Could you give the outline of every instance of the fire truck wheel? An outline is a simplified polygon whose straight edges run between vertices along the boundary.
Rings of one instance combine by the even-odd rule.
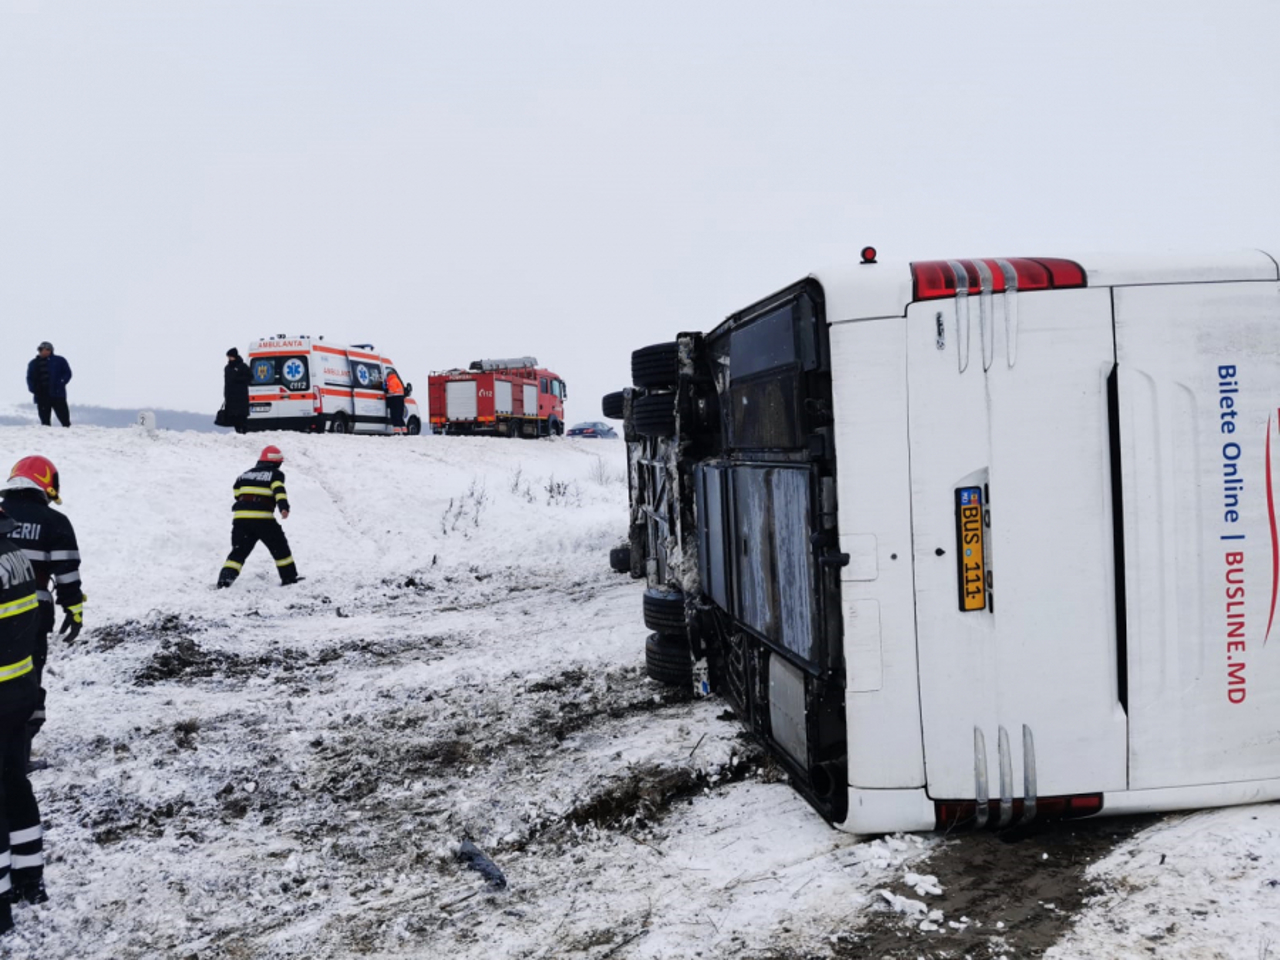
[[[420,435],[421,431],[421,420],[417,417],[410,417],[406,426],[408,435]]]
[[[646,672],[649,678],[666,685],[688,687],[692,686],[692,661],[687,639],[683,636],[652,633],[646,641]]]
[[[632,407],[632,418],[635,431],[642,436],[655,437],[670,437],[676,434],[675,393],[655,393],[634,399]]]
[[[631,568],[631,552],[629,544],[611,549],[609,557],[610,568],[615,572],[622,573],[629,573]]]
[[[345,434],[351,432],[349,423],[346,413],[341,413],[336,414],[332,423],[332,433]]]
[[[675,341],[648,346],[634,351],[632,355],[632,379],[635,386],[658,389],[672,389],[676,386],[678,375],[678,345]]]
[[[621,391],[606,394],[602,399],[602,412],[603,416],[609,419],[621,420],[624,419],[624,393]]]
[[[649,588],[644,593],[643,602],[644,623],[649,629],[663,633],[682,633],[686,630],[684,596],[678,591]]]
[[[550,417],[548,423],[548,433],[552,436],[562,436],[564,432],[564,427],[562,422],[556,417]]]

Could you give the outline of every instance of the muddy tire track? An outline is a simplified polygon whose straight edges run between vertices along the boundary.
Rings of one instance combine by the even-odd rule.
[[[1063,936],[1086,900],[1102,891],[1084,876],[1087,868],[1130,837],[1158,821],[1156,816],[1106,818],[1039,825],[1025,831],[1010,831],[1004,834],[976,833],[955,835],[915,871],[934,876],[942,895],[923,895],[899,881],[888,888],[891,894],[925,902],[927,909],[943,911],[935,929],[921,929],[921,917],[913,922],[887,907],[870,912],[863,927],[838,934],[832,957],[850,960],[872,957],[899,960],[1013,956],[1020,958],[1039,958]]]

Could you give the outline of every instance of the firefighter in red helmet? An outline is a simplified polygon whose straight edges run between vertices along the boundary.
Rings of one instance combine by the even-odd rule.
[[[15,540],[32,564],[35,572],[40,611],[33,662],[36,686],[41,687],[39,701],[29,721],[29,739],[37,734],[45,721],[45,699],[42,684],[43,669],[47,660],[49,635],[53,632],[56,619],[55,604],[65,611],[59,634],[67,643],[74,642],[82,629],[85,598],[80,575],[80,556],[75,532],[69,518],[51,505],[60,503],[60,478],[56,466],[44,456],[27,456],[18,461],[12,468],[7,481],[0,485],[0,502],[14,524],[8,538]]]
[[[35,570],[24,549],[10,537],[16,525],[6,513],[7,504],[0,508],[0,935],[12,929],[11,902],[41,903],[48,899],[43,883],[43,835],[40,811],[25,770],[28,719],[41,697],[33,663],[42,613]]]
[[[287,519],[290,511],[285,484],[285,476],[280,467],[284,460],[282,452],[272,444],[263,449],[255,466],[238,477],[234,486],[232,548],[217,579],[217,588],[229,587],[237,578],[245,561],[260,540],[266,545],[275,562],[283,586],[300,580],[284,531],[275,518],[275,509],[279,509],[281,519]]]

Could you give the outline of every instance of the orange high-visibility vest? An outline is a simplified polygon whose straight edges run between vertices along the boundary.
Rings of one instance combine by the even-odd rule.
[[[391,372],[386,379],[386,389],[389,396],[403,396],[404,392],[404,387],[397,373]]]

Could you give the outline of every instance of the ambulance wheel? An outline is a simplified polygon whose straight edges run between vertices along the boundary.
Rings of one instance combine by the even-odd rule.
[[[673,437],[676,432],[675,394],[671,393],[655,393],[634,399],[632,407],[632,418],[635,431],[642,436],[655,437]]]
[[[345,413],[338,413],[332,422],[332,432],[338,434],[345,434],[351,432],[349,421]]]
[[[417,417],[410,417],[407,423],[407,433],[410,435],[421,435],[421,420]]]
[[[609,562],[611,570],[618,573],[629,573],[631,568],[631,552],[629,544],[611,549],[609,557]]]
[[[676,385],[678,377],[678,345],[675,341],[653,345],[635,350],[632,355],[632,378],[635,386],[658,389],[673,389]]]
[[[692,663],[688,642],[684,636],[653,633],[646,639],[646,672],[649,678],[668,686],[691,687],[693,678]]]
[[[647,628],[662,633],[682,633],[686,630],[684,597],[680,592],[650,588],[645,591],[643,598],[644,623]]]
[[[620,420],[624,419],[624,395],[623,391],[619,391],[607,394],[602,399],[602,413],[606,418],[611,419]]]

